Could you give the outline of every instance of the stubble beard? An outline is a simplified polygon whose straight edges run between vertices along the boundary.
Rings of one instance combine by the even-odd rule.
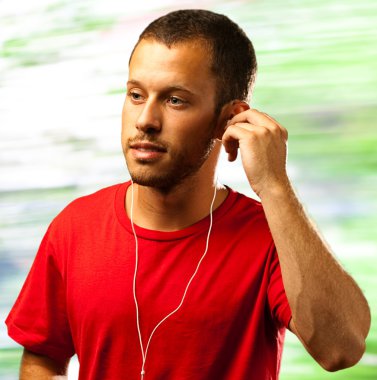
[[[212,151],[215,144],[215,139],[211,136],[206,139],[203,143],[202,146],[195,150],[196,159],[192,159],[188,150],[173,151],[169,149],[168,152],[170,161],[169,166],[159,171],[158,169],[151,167],[151,164],[147,162],[140,162],[136,164],[137,168],[132,168],[132,164],[128,163],[126,157],[126,162],[132,181],[139,185],[154,188],[160,192],[164,193],[168,193],[183,183],[183,182],[197,173],[209,156]],[[148,139],[150,141],[154,140]]]
[[[214,117],[207,127],[203,126],[208,132],[205,136],[201,138],[201,144],[193,152],[186,148],[175,150],[168,143],[158,141],[158,138],[154,134],[139,136],[131,140],[137,140],[155,142],[160,143],[167,148],[167,152],[170,162],[167,167],[161,170],[151,167],[151,164],[147,162],[137,162],[135,168],[132,167],[133,165],[127,161],[127,147],[122,147],[126,161],[127,167],[133,182],[142,186],[152,187],[161,192],[168,193],[183,183],[187,179],[192,177],[197,173],[208,158],[215,145],[214,131],[218,121],[218,116],[214,112]],[[195,155],[194,159],[191,155]]]

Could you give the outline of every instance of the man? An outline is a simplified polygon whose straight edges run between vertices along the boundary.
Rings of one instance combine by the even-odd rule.
[[[357,285],[338,263],[305,214],[292,189],[285,167],[287,132],[279,123],[265,113],[249,108],[246,101],[256,73],[256,61],[253,46],[242,30],[225,16],[202,10],[185,10],[171,13],[151,23],[142,34],[131,56],[122,123],[122,145],[132,182],[113,186],[74,201],[53,220],[43,240],[30,273],[16,303],[7,320],[9,334],[25,348],[21,366],[21,379],[50,379],[58,375],[64,376],[69,358],[76,352],[80,362],[80,379],[278,379],[285,327],[296,334],[313,358],[328,371],[354,366],[362,356],[370,323],[370,312],[366,301]],[[257,202],[217,183],[215,171],[222,144],[233,162],[240,153],[247,180],[262,202]]]

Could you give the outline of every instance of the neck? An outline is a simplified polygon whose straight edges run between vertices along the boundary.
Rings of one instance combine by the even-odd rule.
[[[153,230],[166,231],[173,231],[182,229],[191,225],[207,216],[209,212],[215,189],[217,186],[217,192],[213,210],[215,210],[225,199],[227,195],[227,189],[217,184],[214,175],[206,178],[191,177],[178,186],[168,192],[163,192],[156,188],[146,187],[134,184],[134,196],[133,219],[135,224],[141,227]],[[131,211],[131,187],[127,190],[126,203],[126,209],[129,216]]]

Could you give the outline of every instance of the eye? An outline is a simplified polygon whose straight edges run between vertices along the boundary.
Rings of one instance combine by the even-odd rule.
[[[143,96],[137,92],[131,90],[131,91],[128,92],[128,95],[133,101],[138,102],[142,101],[143,100]]]
[[[184,104],[187,102],[175,96],[171,96],[168,98],[168,102],[172,105],[175,106],[179,106]]]

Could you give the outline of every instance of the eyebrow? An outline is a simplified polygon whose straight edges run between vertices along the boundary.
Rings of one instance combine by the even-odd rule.
[[[162,92],[166,93],[174,91],[182,91],[192,95],[196,95],[194,93],[185,87],[182,86],[177,84],[172,84],[174,85],[170,85],[163,88]],[[131,79],[127,81],[127,85],[134,85],[138,86],[143,87],[143,85],[140,81]]]

